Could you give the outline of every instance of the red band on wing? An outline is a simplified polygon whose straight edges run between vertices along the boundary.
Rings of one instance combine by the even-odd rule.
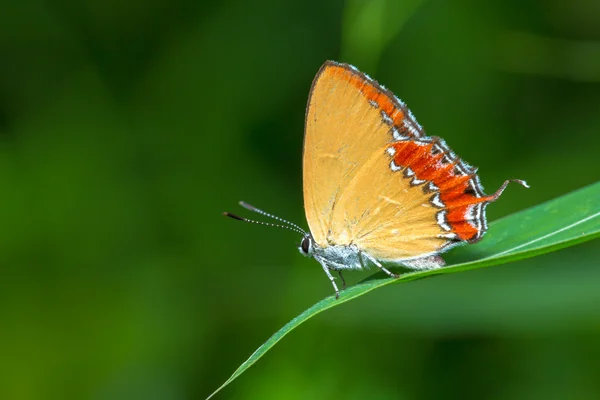
[[[497,196],[488,196],[484,195],[474,169],[455,157],[440,138],[423,138],[419,140],[399,141],[392,144],[394,151],[393,162],[398,167],[402,168],[405,176],[410,177],[414,176],[413,181],[417,187],[431,181],[439,194],[439,199],[447,210],[445,214],[445,221],[461,241],[474,241],[480,238],[485,231],[486,227],[484,209],[485,203],[495,200]]]

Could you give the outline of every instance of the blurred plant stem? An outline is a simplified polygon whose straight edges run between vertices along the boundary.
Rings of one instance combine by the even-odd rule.
[[[360,65],[360,69],[367,71],[371,74],[375,74],[382,53],[386,47],[399,33],[423,0],[396,1],[392,0],[347,0],[342,17],[342,37],[340,61],[353,63]]]

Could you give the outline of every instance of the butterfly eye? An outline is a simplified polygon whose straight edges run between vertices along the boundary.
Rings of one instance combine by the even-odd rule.
[[[303,238],[301,245],[301,249],[303,253],[308,254],[309,254],[310,246],[310,238],[307,236]]]

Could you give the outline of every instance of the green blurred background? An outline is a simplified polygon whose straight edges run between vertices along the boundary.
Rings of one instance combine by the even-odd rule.
[[[487,211],[490,221],[597,181],[600,177],[600,3],[596,0],[496,1],[264,1],[116,0],[64,1],[25,0],[2,3],[0,15],[0,274],[0,399],[202,399],[215,389],[266,339],[289,320],[333,290],[318,264],[297,253],[298,235],[223,219],[222,210],[248,215],[236,205],[242,199],[305,226],[301,184],[301,156],[304,110],[312,78],[326,58],[349,62],[377,79],[405,100],[429,134],[441,136],[467,161],[480,167],[481,180],[491,192],[506,178],[526,178],[532,189],[512,187]],[[301,326],[216,398],[230,399],[600,399],[600,248],[595,242],[514,264],[387,287],[323,314]],[[356,272],[345,274],[351,284],[371,274]]]

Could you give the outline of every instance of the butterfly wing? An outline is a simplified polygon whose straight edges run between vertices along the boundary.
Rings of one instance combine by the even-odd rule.
[[[431,256],[459,244],[479,240],[487,229],[485,214],[486,205],[500,196],[509,180],[493,195],[485,195],[475,169],[458,158],[439,137],[427,137],[406,106],[390,92],[365,75],[348,65],[328,62],[321,69],[314,81],[307,111],[304,154],[304,192],[306,215],[314,240],[321,246],[355,244],[359,249],[380,260],[399,262]]]
[[[303,180],[306,217],[315,242],[322,247],[328,245],[328,238],[333,239],[330,227],[338,221],[333,221],[333,211],[345,188],[370,157],[387,143],[392,143],[399,130],[392,129],[386,121],[392,121],[392,126],[406,125],[417,135],[420,128],[417,123],[411,124],[407,116],[407,111],[400,101],[381,88],[376,88],[371,84],[372,80],[351,66],[328,61],[321,68],[312,85],[306,113],[303,164]],[[374,101],[381,105],[379,110],[374,110],[373,105]]]

